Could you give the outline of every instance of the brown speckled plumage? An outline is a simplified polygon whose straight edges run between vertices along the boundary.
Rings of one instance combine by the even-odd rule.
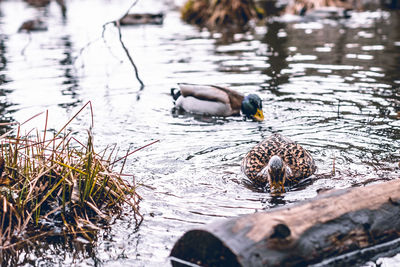
[[[291,170],[291,175],[287,177],[287,182],[291,183],[296,182],[313,174],[316,169],[315,163],[310,153],[298,144],[287,138],[279,134],[273,134],[258,144],[249,151],[243,159],[242,164],[242,170],[249,179],[255,183],[261,185],[266,185],[268,182],[264,176],[257,175],[268,163],[272,156],[277,155],[281,157],[284,162]]]

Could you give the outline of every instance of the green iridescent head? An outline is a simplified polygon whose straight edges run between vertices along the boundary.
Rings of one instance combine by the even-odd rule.
[[[256,121],[263,121],[264,117],[262,109],[262,103],[261,99],[258,95],[254,94],[250,94],[246,96],[242,102],[241,109],[243,114],[248,118],[250,118]]]

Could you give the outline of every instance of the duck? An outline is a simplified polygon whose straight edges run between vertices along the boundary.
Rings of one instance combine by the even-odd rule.
[[[244,157],[242,161],[241,168],[245,175],[255,184],[259,186],[266,187],[269,183],[271,194],[280,194],[285,192],[285,184],[293,185],[310,176],[316,171],[315,161],[310,153],[300,145],[288,138],[276,132],[253,147]]]
[[[254,94],[244,95],[230,88],[216,85],[204,85],[184,83],[178,83],[179,91],[178,88],[171,88],[171,94],[175,102],[175,107],[190,113],[224,117],[231,116],[238,116],[242,113],[247,118],[257,121],[263,121],[264,117],[262,109],[262,100],[258,95]]]

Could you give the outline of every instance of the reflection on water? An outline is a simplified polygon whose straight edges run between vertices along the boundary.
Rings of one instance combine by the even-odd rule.
[[[7,60],[6,53],[7,47],[6,49],[7,36],[2,34],[0,34],[0,98],[1,96],[0,105],[0,114],[2,114],[0,119],[0,123],[7,123],[13,120],[11,115],[13,111],[11,107],[13,105],[9,103],[6,98],[7,94],[11,92],[11,90],[4,89],[2,88],[3,84],[10,82],[9,77],[7,77],[4,70],[6,70],[8,61]],[[4,134],[8,129],[6,126],[2,126],[1,128],[0,126],[0,134]],[[1,17],[1,12],[0,15]]]
[[[25,3],[17,1],[0,2],[0,72],[1,118],[6,121],[12,118],[20,122],[45,109],[49,109],[51,127],[58,129],[86,101],[91,100],[94,108],[94,132],[96,143],[101,146],[118,143],[122,153],[159,139],[158,143],[129,157],[126,173],[134,173],[143,200],[140,207],[145,220],[139,229],[135,229],[134,216],[128,212],[116,220],[111,227],[100,232],[95,246],[79,242],[62,246],[43,243],[43,247],[22,252],[15,258],[18,263],[38,265],[95,265],[101,262],[108,265],[156,266],[168,264],[167,257],[176,239],[190,228],[228,217],[260,211],[314,197],[321,191],[380,182],[399,177],[400,95],[400,19],[397,11],[380,11],[356,13],[349,20],[291,21],[276,20],[256,26],[252,32],[231,35],[229,40],[217,33],[210,33],[182,23],[176,10],[160,1],[141,1],[135,9],[146,11],[154,9],[154,4],[168,11],[163,24],[122,28],[123,38],[133,57],[146,86],[142,92],[119,42],[116,28],[108,27],[102,40],[102,24],[120,17],[129,5],[124,1],[84,1],[70,0],[65,18],[55,3],[45,8],[27,8]],[[244,183],[240,167],[241,158],[257,143],[274,132],[279,132],[298,142],[313,154],[318,167],[317,173],[280,197],[273,197]],[[226,85],[244,93],[256,93],[262,97],[266,121],[259,123],[245,121],[241,117],[213,118],[175,113],[169,91],[179,82],[204,83]],[[50,25],[47,32],[18,35],[17,30],[23,20],[40,16]],[[82,113],[71,127],[77,131],[87,128],[89,120]],[[31,123],[36,126],[44,123],[39,119]]]
[[[64,58],[63,56],[59,62],[60,68],[64,71],[64,75],[62,75],[66,78],[62,81],[62,87],[63,87],[61,91],[62,95],[66,95],[71,96],[71,99],[76,99],[76,101],[68,104],[64,103],[59,103],[60,107],[75,106],[82,105],[81,100],[77,96],[76,90],[80,89],[79,88],[79,79],[77,76],[76,69],[74,65],[74,58],[72,54],[76,52],[74,50],[73,44],[69,35],[67,35],[60,38],[60,42],[61,42],[60,46],[66,50],[63,52]]]

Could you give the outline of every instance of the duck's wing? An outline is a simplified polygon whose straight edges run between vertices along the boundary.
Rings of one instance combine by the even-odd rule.
[[[268,181],[262,181],[263,177],[258,176],[258,174],[268,163],[270,158],[274,155],[281,155],[280,151],[281,149],[278,141],[273,135],[265,139],[252,148],[245,156],[242,161],[242,170],[245,174],[250,180],[266,184]]]
[[[241,107],[244,97],[244,95],[236,91],[226,87],[214,86],[216,88],[220,89],[220,90],[225,92],[228,95],[230,103],[232,110],[236,111],[239,115],[241,108]]]
[[[277,151],[278,155],[281,157],[290,168],[293,174],[288,178],[291,180],[299,180],[307,177],[311,175],[315,172],[316,168],[314,160],[311,154],[305,149],[300,145],[293,141],[288,138],[278,134],[274,135],[274,139],[277,145],[279,145],[279,151]]]
[[[181,93],[184,97],[191,96],[201,100],[203,100],[219,102],[230,105],[231,109],[232,109],[234,114],[239,114],[241,109],[241,104],[243,100],[244,96],[241,94],[229,88],[219,86],[211,85],[196,85],[194,84],[178,83]]]
[[[180,83],[179,86],[182,96],[186,97],[191,96],[201,100],[213,101],[217,102],[221,102],[225,104],[229,104],[229,98],[227,93],[214,86],[210,85],[202,85],[188,84]]]

